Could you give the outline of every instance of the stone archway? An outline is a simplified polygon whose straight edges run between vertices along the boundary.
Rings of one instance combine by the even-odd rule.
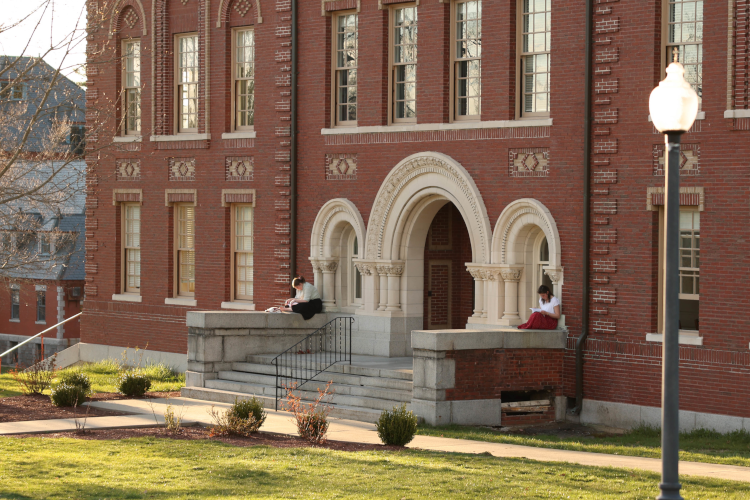
[[[562,300],[563,270],[561,263],[560,237],[555,221],[550,212],[542,203],[534,199],[519,199],[508,205],[501,214],[495,226],[492,242],[491,264],[488,269],[490,287],[488,301],[490,306],[489,323],[505,325],[516,325],[521,323],[528,317],[527,308],[537,306],[533,299],[536,286],[533,268],[539,260],[537,256],[540,244],[546,241],[548,248],[548,259],[543,267],[542,272],[549,278],[553,285],[553,293]]]
[[[371,313],[412,318],[417,330],[421,327],[423,311],[424,249],[427,232],[434,215],[447,203],[452,203],[460,213],[468,231],[472,252],[471,266],[482,266],[489,263],[491,231],[486,209],[479,190],[470,175],[460,163],[442,153],[426,152],[409,156],[393,168],[383,182],[375,200],[369,221],[365,257],[360,263],[367,281],[363,314]],[[483,309],[483,304],[478,304],[477,309]],[[404,331],[410,331],[407,324]]]
[[[362,305],[353,299],[351,288],[354,281],[354,263],[363,252],[366,242],[365,226],[360,212],[352,202],[346,199],[339,198],[327,201],[319,211],[312,228],[310,248],[310,258],[315,274],[314,281],[322,295],[327,311],[338,310],[343,307],[358,308]]]

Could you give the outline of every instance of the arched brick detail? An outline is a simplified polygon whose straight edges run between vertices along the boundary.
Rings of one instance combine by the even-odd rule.
[[[124,11],[128,6],[134,9],[139,18],[138,21],[141,26],[143,36],[147,35],[146,19],[145,12],[141,0],[120,0],[115,3],[112,11],[112,15],[110,19],[110,23],[108,36],[111,40],[115,33],[119,31],[121,27],[123,10]]]
[[[227,23],[229,20],[229,8],[235,3],[242,0],[219,0],[219,5],[216,28],[222,28],[222,23]],[[255,13],[258,24],[262,24],[263,20],[261,10],[260,0],[244,0],[250,3],[252,9]]]

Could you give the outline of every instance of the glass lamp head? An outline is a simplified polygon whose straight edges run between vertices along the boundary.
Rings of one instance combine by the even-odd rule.
[[[696,93],[684,78],[684,67],[678,62],[673,62],[666,69],[667,76],[651,93],[649,101],[649,108],[652,121],[655,128],[662,133],[683,133],[689,131],[697,116],[699,104],[699,100]]]

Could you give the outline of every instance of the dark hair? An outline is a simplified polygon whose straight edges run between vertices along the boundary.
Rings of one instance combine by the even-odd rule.
[[[293,279],[292,284],[293,287],[297,287],[298,285],[303,284],[306,282],[304,277],[302,276],[298,276]]]
[[[549,288],[545,285],[541,285],[538,289],[537,293],[540,294],[547,294],[550,299],[553,297],[553,294]],[[548,302],[546,300],[542,298],[542,302],[544,303]]]

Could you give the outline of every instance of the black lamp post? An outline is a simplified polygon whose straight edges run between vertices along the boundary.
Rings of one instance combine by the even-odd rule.
[[[667,76],[651,94],[649,104],[652,121],[656,129],[665,135],[666,148],[665,183],[665,282],[663,302],[665,319],[663,341],[662,400],[662,480],[660,484],[661,493],[656,500],[681,500],[678,468],[679,464],[679,209],[679,185],[680,141],[681,135],[689,130],[697,115],[699,101],[696,93],[684,79],[684,67],[675,60],[666,70]]]

